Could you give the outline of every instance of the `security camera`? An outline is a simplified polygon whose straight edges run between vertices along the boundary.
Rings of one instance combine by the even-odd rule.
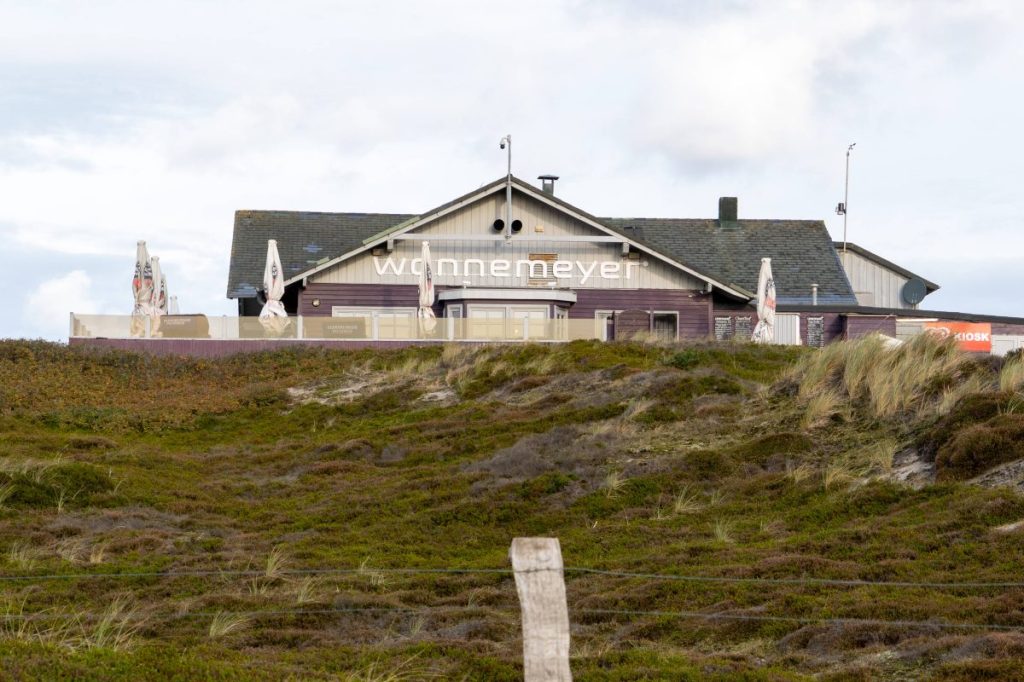
[[[506,145],[504,140],[501,140],[500,143],[500,149],[504,150],[506,146]]]

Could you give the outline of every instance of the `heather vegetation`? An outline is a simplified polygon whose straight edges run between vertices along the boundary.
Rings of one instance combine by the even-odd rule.
[[[944,587],[932,583],[1023,582],[1024,368],[1019,359],[974,358],[928,336],[894,349],[874,337],[817,350],[736,344],[574,343],[561,345],[437,346],[388,351],[290,350],[214,361],[81,351],[39,342],[0,342],[0,677],[15,679],[173,679],[514,680],[521,675],[518,607],[511,577],[503,572],[403,573],[388,569],[506,569],[509,541],[519,535],[557,535],[563,550],[573,634],[572,667],[579,680],[1024,679],[1024,588]],[[654,579],[614,573],[728,577],[727,582]],[[849,581],[845,584],[789,582],[800,577]]]

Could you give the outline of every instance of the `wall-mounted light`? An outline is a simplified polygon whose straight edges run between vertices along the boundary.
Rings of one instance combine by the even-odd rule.
[[[312,299],[311,303],[313,307],[319,307],[321,303],[321,302],[319,298],[316,298]]]

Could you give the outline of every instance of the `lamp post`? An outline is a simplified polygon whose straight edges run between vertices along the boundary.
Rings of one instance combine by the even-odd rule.
[[[506,185],[506,218],[504,230],[504,236],[507,241],[511,236],[512,210],[511,206],[512,200],[512,186],[511,163],[511,147],[512,143],[510,134],[506,134],[499,142],[500,149],[507,149],[507,157],[508,159]]]
[[[847,220],[849,173],[850,154],[856,143],[852,143],[847,147],[846,156],[844,190],[844,201],[837,208],[837,213],[843,215],[843,253],[845,254],[847,250]]]

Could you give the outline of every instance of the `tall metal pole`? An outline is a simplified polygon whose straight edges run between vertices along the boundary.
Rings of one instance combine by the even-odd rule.
[[[506,239],[510,239],[511,235],[512,196],[511,147],[512,143],[510,133],[501,139],[501,147],[504,148],[507,144],[507,157],[508,159],[506,185],[506,218],[504,235]]]
[[[843,216],[844,220],[843,243],[843,252],[846,253],[847,249],[847,226],[848,204],[849,171],[850,153],[855,144],[857,143],[851,143],[848,147],[846,154],[846,167],[844,189],[844,193]]]

